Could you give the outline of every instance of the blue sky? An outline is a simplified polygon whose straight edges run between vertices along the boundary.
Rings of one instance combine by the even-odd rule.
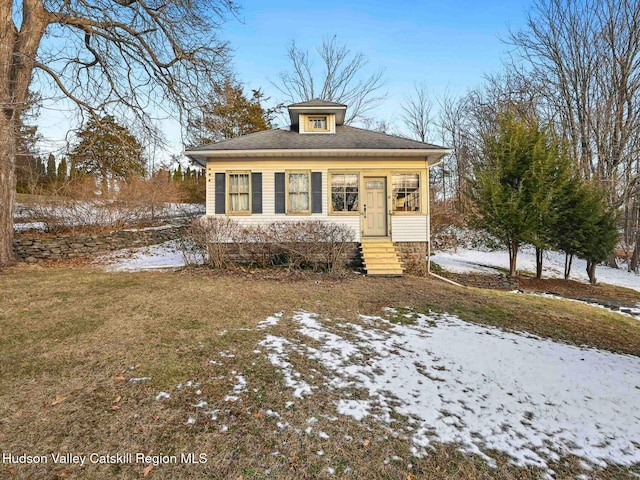
[[[447,90],[461,93],[481,82],[483,75],[501,69],[501,59],[509,47],[499,40],[507,37],[510,28],[516,29],[524,24],[530,2],[521,0],[484,2],[463,0],[453,1],[338,1],[310,2],[245,0],[239,17],[242,22],[231,22],[226,26],[228,39],[235,51],[235,66],[239,77],[250,88],[261,87],[273,100],[279,96],[269,81],[275,81],[280,71],[286,70],[289,64],[285,54],[287,44],[293,39],[303,49],[314,49],[324,38],[337,34],[339,42],[346,44],[353,51],[361,51],[368,57],[370,72],[381,67],[385,68],[387,100],[379,109],[379,115],[387,121],[399,116],[399,103],[415,84],[424,82],[436,96]]]
[[[377,117],[392,123],[396,130],[401,128],[399,104],[416,83],[425,83],[435,97],[447,90],[459,94],[479,84],[483,75],[501,70],[501,60],[509,48],[499,39],[507,37],[510,28],[517,29],[523,26],[532,0],[473,1],[469,0],[398,1],[392,2],[375,0],[306,2],[283,0],[240,0],[241,9],[237,19],[231,18],[222,28],[221,36],[228,40],[234,51],[234,70],[247,89],[260,88],[276,102],[279,94],[269,82],[276,80],[279,72],[287,69],[286,47],[293,39],[302,49],[313,49],[325,38],[335,35],[354,52],[361,51],[368,57],[370,73],[382,67],[385,71],[387,100],[374,112]],[[41,131],[53,141],[64,138],[65,119],[43,110],[41,116]],[[179,130],[175,122],[167,121],[162,125],[170,144],[166,155],[181,151]]]

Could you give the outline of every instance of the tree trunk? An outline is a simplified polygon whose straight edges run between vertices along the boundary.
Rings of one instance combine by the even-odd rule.
[[[596,274],[595,276],[597,263],[593,261],[587,260],[587,267],[586,269],[589,279],[591,285],[596,285]]]
[[[542,272],[543,258],[544,249],[537,247],[536,248],[536,279],[541,279]]]
[[[616,251],[612,252],[608,259],[608,266],[615,269],[619,268],[617,262],[617,257],[615,252]]]
[[[12,120],[7,118],[4,114],[0,113],[0,267],[8,264],[13,261],[13,212],[15,203],[16,179],[15,172],[16,144],[14,124]]]
[[[509,242],[509,259],[510,271],[509,276],[516,276],[517,263],[518,245],[514,242]]]
[[[629,271],[638,273],[638,266],[640,258],[640,231],[636,236],[634,250],[628,265],[629,265]]]
[[[572,263],[573,254],[569,254],[567,253],[565,257],[564,280],[568,280],[570,275]]]

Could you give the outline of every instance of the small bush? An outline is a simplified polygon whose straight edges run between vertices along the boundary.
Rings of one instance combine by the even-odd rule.
[[[257,225],[242,227],[234,220],[224,217],[205,217],[191,225],[184,240],[185,257],[203,254],[213,268],[224,268],[238,264],[248,265],[263,268],[271,266],[286,266],[289,271],[306,268],[316,271],[334,271],[342,267],[350,244],[354,239],[353,232],[345,226],[327,222],[315,221],[277,222],[262,226]]]

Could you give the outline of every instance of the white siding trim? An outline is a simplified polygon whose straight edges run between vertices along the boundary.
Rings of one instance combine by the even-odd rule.
[[[424,242],[428,241],[428,215],[391,215],[392,233],[392,242]]]

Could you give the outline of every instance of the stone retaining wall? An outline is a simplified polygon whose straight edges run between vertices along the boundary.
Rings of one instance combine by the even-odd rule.
[[[13,247],[17,260],[32,263],[49,260],[89,256],[107,253],[115,250],[153,245],[176,239],[182,235],[187,226],[181,225],[168,225],[166,226],[143,229],[130,229],[115,231],[103,234],[89,234],[61,235],[53,237],[35,236],[28,233],[16,233],[14,238]]]

